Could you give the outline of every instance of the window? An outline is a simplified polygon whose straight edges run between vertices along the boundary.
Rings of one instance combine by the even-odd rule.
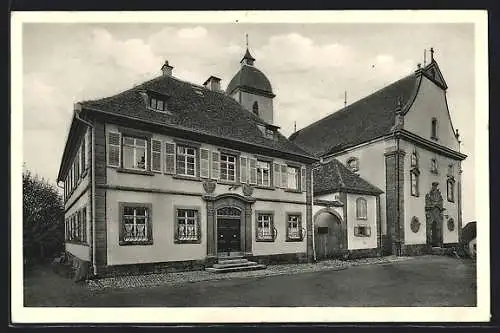
[[[257,185],[262,186],[266,186],[266,187],[270,186],[270,163],[268,162],[261,161],[257,161]]]
[[[187,176],[196,176],[196,149],[191,147],[182,146],[178,145],[177,148],[177,154],[176,158],[177,162],[177,174]]]
[[[209,157],[210,153],[208,149],[200,148],[200,177],[205,178],[209,178],[210,174],[210,164]]]
[[[437,160],[434,158],[432,158],[431,161],[431,166],[430,170],[431,172],[436,174],[438,173],[438,169]]]
[[[150,104],[149,106],[153,109],[159,111],[165,111],[166,108],[165,101],[157,98],[151,97],[150,100]]]
[[[135,244],[145,245],[146,244],[152,244],[151,204],[144,204],[120,203],[121,226],[120,233],[120,245]]]
[[[413,196],[414,196],[418,197],[419,195],[418,182],[419,184],[419,176],[417,171],[415,170],[411,170],[410,173],[411,194]]]
[[[243,183],[247,183],[248,181],[248,170],[247,166],[248,162],[248,158],[246,157],[241,156],[240,159],[240,182]]]
[[[438,138],[437,135],[438,127],[438,123],[436,118],[433,118],[431,122],[431,138],[435,140],[439,139]]]
[[[367,226],[358,226],[354,227],[354,236],[359,237],[370,237],[371,235],[371,227]]]
[[[132,137],[123,137],[123,167],[129,169],[146,170],[147,166],[146,152],[147,150],[147,142],[145,139]]]
[[[259,241],[274,241],[274,231],[273,218],[273,214],[269,213],[257,213],[257,221],[256,240]]]
[[[367,218],[367,203],[366,199],[362,198],[358,198],[356,201],[356,215],[357,219],[362,219],[366,220]]]
[[[300,241],[303,239],[301,221],[301,215],[299,214],[288,214],[287,217],[287,241]]]
[[[287,188],[293,190],[298,190],[299,188],[299,168],[295,167],[287,166]]]
[[[258,116],[259,114],[259,108],[258,103],[256,100],[253,104],[252,111],[254,114]]]
[[[81,243],[87,243],[87,221],[86,223],[87,217],[87,211],[86,206],[80,210],[77,211],[65,220],[65,237],[66,241]]]
[[[352,171],[355,172],[359,171],[359,160],[357,158],[351,157],[353,158],[349,158],[346,163],[348,168]]]
[[[225,154],[221,154],[220,157],[220,178],[221,180],[230,181],[235,181],[236,177],[236,157],[231,155]]]
[[[79,161],[80,165],[79,168],[80,172],[79,175],[81,175],[84,173],[85,169],[85,136],[79,152]]]
[[[447,200],[450,202],[454,202],[454,187],[455,183],[454,179],[451,178],[447,180]]]
[[[411,155],[411,167],[418,167],[418,158],[417,153],[418,152],[414,151],[413,152]]]
[[[176,209],[176,225],[175,240],[177,243],[190,242],[197,242],[201,239],[200,236],[200,225],[198,215],[198,210],[194,209]]]

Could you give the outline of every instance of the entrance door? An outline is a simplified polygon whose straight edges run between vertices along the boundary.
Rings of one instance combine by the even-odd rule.
[[[225,254],[229,255],[232,253],[242,251],[241,240],[241,211],[232,207],[225,207],[217,211],[217,252],[220,254]]]
[[[318,215],[315,222],[315,245],[316,255],[318,259],[332,258],[340,255],[340,251],[343,247],[343,239],[341,223],[338,217],[328,212],[325,212]]]
[[[439,237],[437,227],[437,221],[433,221],[432,223],[431,230],[431,245],[435,247],[440,245],[439,242]]]

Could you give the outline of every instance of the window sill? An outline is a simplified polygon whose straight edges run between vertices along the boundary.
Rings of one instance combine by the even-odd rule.
[[[446,200],[451,203],[455,203],[455,201],[453,200]]]
[[[233,186],[237,185],[241,186],[242,184],[239,182],[235,181],[219,180],[218,179],[217,183],[223,185],[228,185]]]
[[[89,244],[85,242],[70,240],[66,240],[65,243],[69,244],[80,245],[85,246],[89,246]]]
[[[367,219],[367,217],[358,217],[355,219],[360,220],[366,221]]]
[[[419,196],[419,194],[411,194],[412,197],[418,198]]]
[[[287,242],[302,242],[303,240],[303,238],[291,239],[287,238],[286,241]]]
[[[275,240],[273,239],[256,239],[256,242],[275,242]]]
[[[293,193],[302,193],[302,191],[293,189],[284,189],[284,192]]]
[[[197,239],[199,240],[174,240],[174,244],[201,244],[201,239]]]
[[[153,243],[153,241],[152,240],[148,240],[146,241],[120,241],[119,244],[120,246],[137,245],[152,245]]]
[[[152,172],[147,170],[138,170],[122,168],[117,168],[116,171],[120,173],[126,173],[142,175],[153,176],[156,174]]]
[[[195,176],[179,175],[176,174],[172,176],[172,178],[181,180],[185,180],[201,182],[203,180],[200,178]]]
[[[362,235],[353,235],[356,237],[367,238],[371,237],[372,236]]]
[[[266,190],[270,190],[272,191],[277,190],[273,187],[261,186],[254,186],[254,188]]]
[[[438,141],[438,137],[431,137],[432,140],[437,141]]]

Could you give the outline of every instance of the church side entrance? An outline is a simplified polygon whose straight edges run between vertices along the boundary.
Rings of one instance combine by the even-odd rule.
[[[427,244],[433,247],[442,247],[443,243],[442,227],[443,221],[443,200],[442,196],[438,187],[438,183],[434,182],[430,191],[426,196],[426,203],[425,207],[426,213],[426,234]]]

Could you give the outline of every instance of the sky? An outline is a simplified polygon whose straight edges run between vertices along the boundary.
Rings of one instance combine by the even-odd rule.
[[[173,76],[201,85],[211,74],[221,78],[223,89],[240,67],[239,62],[245,51],[245,34],[248,34],[250,52],[256,59],[255,66],[265,73],[270,80],[276,96],[274,100],[275,120],[284,135],[289,136],[293,131],[295,121],[299,129],[343,107],[345,90],[349,104],[414,71],[419,63],[424,63],[424,50],[434,47],[434,55],[448,84],[447,98],[453,124],[460,132],[462,142],[461,151],[469,156],[463,163],[463,222],[475,220],[474,183],[474,70],[474,25],[462,23],[414,24],[307,23],[303,24],[217,24],[211,23],[195,24],[121,23],[101,24],[79,23],[24,23],[22,36],[23,96],[23,161],[28,169],[52,182],[56,179],[75,102],[104,97],[123,91],[161,74],[160,68],[166,59],[174,67]]]

